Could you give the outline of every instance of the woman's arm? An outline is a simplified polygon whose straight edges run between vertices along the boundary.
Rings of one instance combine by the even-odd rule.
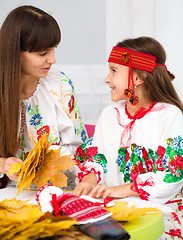
[[[17,180],[18,174],[15,174],[9,175],[9,170],[11,169],[11,165],[15,163],[21,163],[22,161],[21,159],[14,157],[5,158],[1,157],[0,160],[0,173],[6,174],[9,178],[10,179],[14,181],[16,181]]]
[[[58,144],[62,146],[61,151],[61,155],[69,155],[74,153],[77,147],[85,142],[88,138],[86,130],[80,114],[77,98],[74,87],[74,85],[71,80],[65,73],[61,72],[61,74],[59,71],[58,79],[56,79],[56,81],[58,85],[57,89],[54,90],[57,91],[57,96],[58,96],[55,104],[56,106],[55,110],[56,112],[58,124],[58,129],[60,137],[60,141]]]

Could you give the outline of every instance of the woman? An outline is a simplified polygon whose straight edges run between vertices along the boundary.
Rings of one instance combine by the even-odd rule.
[[[51,65],[55,63],[55,47],[59,44],[61,37],[59,26],[54,18],[42,10],[32,6],[20,6],[12,11],[7,17],[2,25],[0,32],[0,121],[0,173],[8,175],[12,163],[22,162],[44,132],[49,133],[50,144],[62,146],[61,151],[62,155],[72,154],[78,145],[82,144],[86,139],[86,133],[80,116],[73,85],[71,81],[66,74],[55,69]],[[16,181],[17,175],[15,174],[8,177],[12,180]]]

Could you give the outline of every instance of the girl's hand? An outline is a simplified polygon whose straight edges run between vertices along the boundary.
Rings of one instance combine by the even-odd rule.
[[[97,198],[104,198],[108,197],[119,198],[123,198],[127,197],[131,195],[137,195],[137,193],[131,190],[132,183],[128,184],[126,184],[117,186],[109,187],[104,184],[105,185],[98,185],[93,188],[89,194],[89,196]]]
[[[22,163],[22,160],[18,158],[14,157],[11,157],[7,158],[1,158],[0,161],[3,161],[2,169],[2,173],[6,174],[8,177],[10,179],[14,181],[16,181],[18,177],[19,174],[18,173],[16,174],[9,175],[9,170],[11,169],[11,165],[15,163]]]
[[[81,182],[76,186],[72,194],[77,195],[75,196],[88,195],[93,188],[97,185],[97,178],[95,174],[94,173],[90,173],[84,177],[83,178]]]

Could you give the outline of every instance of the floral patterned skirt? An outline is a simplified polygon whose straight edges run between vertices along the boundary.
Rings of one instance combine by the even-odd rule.
[[[173,209],[173,212],[171,213],[163,213],[165,228],[165,230],[163,234],[158,240],[178,240],[183,239],[183,225],[181,224],[183,217],[183,195],[180,193],[179,193],[172,199],[166,203],[169,206]]]

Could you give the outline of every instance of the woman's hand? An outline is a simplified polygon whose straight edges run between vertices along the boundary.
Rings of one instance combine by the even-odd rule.
[[[132,190],[131,189],[132,183],[128,184],[126,184],[117,186],[109,187],[104,184],[105,185],[97,185],[93,188],[89,194],[89,196],[97,198],[104,198],[108,197],[119,198],[124,198],[133,195],[137,195],[137,193]]]
[[[97,185],[97,178],[95,174],[91,172],[87,175],[83,177],[82,181],[78,184],[77,185],[74,190],[72,194],[77,195],[75,196],[88,195],[93,188]]]
[[[14,157],[11,157],[7,158],[0,158],[0,164],[1,168],[0,168],[2,173],[6,174],[8,177],[10,179],[14,181],[16,181],[18,177],[19,174],[18,173],[10,175],[9,174],[9,170],[11,169],[11,165],[15,163],[22,163],[22,160],[18,158]]]

